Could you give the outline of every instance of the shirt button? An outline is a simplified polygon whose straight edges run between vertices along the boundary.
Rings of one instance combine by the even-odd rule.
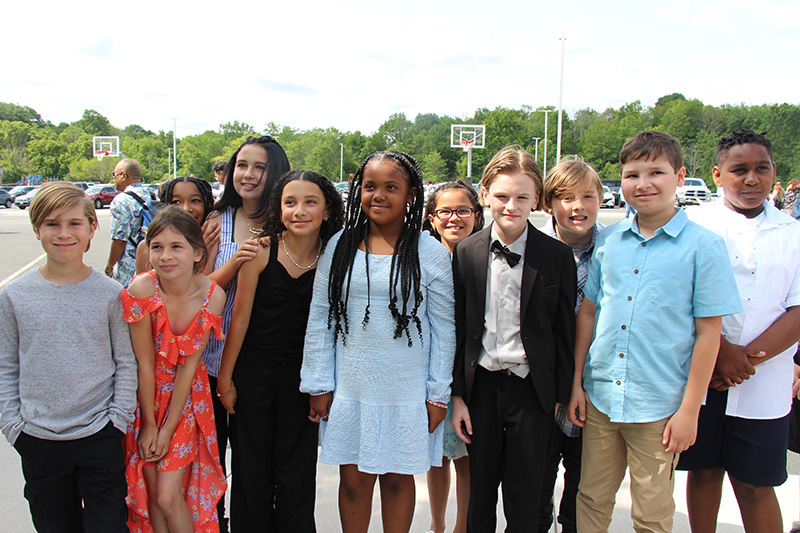
[[[621,328],[623,330],[627,329],[626,328],[626,325],[622,325]]]
[[[502,270],[503,271],[509,270],[508,269],[508,265],[503,265]]]
[[[635,269],[634,272],[634,274],[638,274],[639,273],[639,269]]]
[[[647,246],[646,245],[646,242],[642,242],[641,245],[643,247]]]
[[[504,363],[503,366],[503,368],[507,369],[508,368],[508,364]]]
[[[622,383],[620,381],[616,381],[616,384],[619,385]]]
[[[630,297],[629,295],[627,298],[628,301],[631,301],[632,299],[631,295]]]
[[[503,338],[499,338],[498,340],[500,343],[504,343],[505,342]]]
[[[506,304],[506,300],[501,300],[501,306],[505,306]]]

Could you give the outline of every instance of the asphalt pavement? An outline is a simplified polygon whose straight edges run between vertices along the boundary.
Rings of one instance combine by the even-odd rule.
[[[42,264],[43,256],[41,247],[32,232],[27,213],[14,207],[10,209],[0,208],[0,287],[15,277]],[[27,503],[23,496],[23,482],[18,455],[4,439],[0,439],[0,514],[0,533],[26,533],[34,531],[30,519]],[[341,532],[337,503],[338,483],[338,467],[318,463],[316,520],[319,533]],[[790,452],[788,456],[790,477],[777,491],[786,531],[790,529],[792,520],[799,518],[800,505],[800,457]],[[104,268],[110,244],[108,229],[108,208],[99,212],[100,225],[85,261],[101,272]],[[716,531],[723,533],[743,531],[740,515],[730,485],[726,482]],[[411,531],[422,533],[428,529],[430,518],[425,475],[415,476],[417,505]],[[626,477],[618,494],[611,532],[631,531],[629,485]],[[674,532],[690,532],[685,501],[685,473],[677,472],[675,493],[676,509]],[[370,532],[381,532],[379,491],[376,486]],[[608,225],[624,218],[624,209],[603,209],[598,220]],[[448,506],[447,517],[448,528],[455,523],[455,488],[453,480]],[[540,228],[548,218],[543,214],[533,214],[530,220]],[[556,498],[561,496],[561,474],[556,489]],[[501,517],[496,531],[503,531],[505,524]],[[502,517],[502,504],[498,504],[498,514]]]

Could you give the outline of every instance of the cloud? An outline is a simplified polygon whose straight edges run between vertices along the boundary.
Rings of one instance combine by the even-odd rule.
[[[113,41],[109,35],[101,35],[93,42],[80,48],[81,52],[94,58],[106,60],[113,59],[114,56],[113,51]]]
[[[319,90],[306,86],[289,82],[273,81],[261,78],[257,78],[252,81],[260,87],[269,91],[273,91],[283,93],[288,93],[295,96],[314,97],[319,95]]]

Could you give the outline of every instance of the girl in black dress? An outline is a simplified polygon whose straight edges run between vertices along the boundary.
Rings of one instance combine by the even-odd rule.
[[[343,224],[343,206],[341,197],[326,177],[312,171],[296,170],[283,175],[273,190],[264,233],[264,245],[253,260],[242,265],[238,275],[238,292],[222,358],[218,380],[218,396],[231,415],[232,479],[230,518],[232,531],[315,532],[314,513],[318,426],[309,420],[309,397],[298,390],[305,332],[316,265],[327,241]]]

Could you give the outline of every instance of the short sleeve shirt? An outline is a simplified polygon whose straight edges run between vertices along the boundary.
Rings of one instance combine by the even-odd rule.
[[[726,207],[723,201],[716,201],[690,211],[692,220],[720,235],[725,241],[737,284],[743,311],[734,315],[723,317],[722,333],[729,342],[746,346],[763,333],[789,308],[800,304],[800,223],[778,210],[768,202],[764,202],[764,213],[752,220]],[[741,384],[728,390],[726,415],[751,419],[773,419],[782,417],[790,412],[792,401],[793,357],[797,345],[792,345],[783,352],[756,367],[756,374]]]
[[[134,234],[139,232],[142,222],[142,207],[136,199],[125,193],[121,193],[114,197],[110,205],[110,233],[113,240],[126,240],[125,250],[114,268],[113,278],[119,282],[125,287],[129,285],[135,273],[135,260],[136,248],[129,240]],[[133,192],[145,201],[150,197],[149,193],[139,181],[126,186],[125,192]]]
[[[584,387],[592,403],[614,422],[631,423],[651,422],[671,416],[680,406],[688,378],[696,334],[695,318],[732,314],[741,310],[735,281],[723,239],[689,220],[684,210],[678,210],[671,220],[647,240],[640,234],[635,218],[622,221],[605,229],[597,238],[584,291],[585,298],[596,303],[595,333],[584,368]]]

